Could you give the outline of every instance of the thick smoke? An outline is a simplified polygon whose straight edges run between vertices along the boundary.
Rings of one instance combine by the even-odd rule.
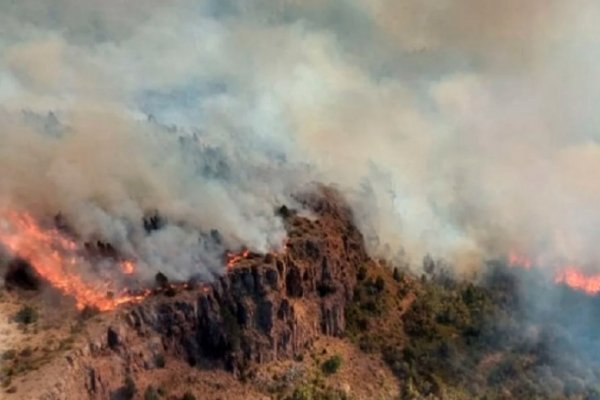
[[[214,228],[223,236],[224,248],[244,245],[263,250],[280,245],[284,229],[272,210],[308,181],[336,183],[353,202],[358,220],[374,251],[418,261],[427,252],[449,259],[464,271],[479,264],[482,258],[507,254],[512,249],[540,258],[540,263],[550,266],[571,262],[593,269],[599,262],[600,188],[594,175],[600,168],[600,151],[597,112],[600,77],[596,67],[600,9],[595,2],[458,0],[454,1],[231,1],[46,1],[25,0],[2,5],[0,20],[0,172],[0,200],[3,206],[26,209],[41,218],[61,213],[83,238],[103,238],[155,270],[168,266],[180,277],[211,265],[198,241]],[[149,236],[140,225],[143,216],[157,209],[169,223]]]

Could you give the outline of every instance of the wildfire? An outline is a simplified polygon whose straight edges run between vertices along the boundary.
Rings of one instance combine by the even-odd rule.
[[[171,283],[163,287],[133,291],[129,290],[119,290],[115,280],[115,273],[122,276],[131,275],[136,271],[136,262],[130,259],[113,260],[116,268],[112,270],[95,271],[91,280],[87,271],[92,271],[89,254],[84,251],[84,247],[55,227],[48,229],[42,226],[28,213],[11,210],[0,210],[0,244],[14,256],[26,260],[36,272],[54,287],[66,295],[74,298],[78,309],[82,309],[87,306],[103,311],[109,311],[123,304],[139,302],[153,294],[176,292],[193,288],[189,283]],[[231,269],[242,260],[249,258],[252,254],[247,248],[239,252],[226,253],[225,259],[227,268]],[[199,285],[198,290],[206,290],[205,286]]]
[[[555,283],[563,283],[574,289],[582,291],[590,295],[594,295],[600,293],[600,275],[594,275],[590,276],[585,274],[573,266],[568,266],[555,277]]]
[[[109,311],[123,304],[139,302],[152,294],[163,293],[190,289],[190,285],[186,283],[169,284],[164,287],[134,291],[126,290],[119,290],[112,276],[94,274],[93,279],[86,279],[86,269],[91,270],[88,257],[79,244],[56,228],[47,229],[39,225],[31,215],[13,210],[0,210],[0,244],[13,255],[28,261],[33,269],[54,287],[66,295],[74,298],[78,309],[82,309],[87,306],[103,311]],[[116,269],[109,272],[123,275],[132,275],[136,269],[135,261],[127,259],[114,261]],[[246,249],[239,252],[226,253],[226,266],[230,269],[241,261],[250,257],[252,252]],[[199,286],[199,290],[206,290],[206,287]]]
[[[581,291],[589,295],[595,295],[600,293],[600,275],[588,275],[581,271],[579,267],[572,265],[559,267],[553,281],[557,284],[564,284],[575,290]],[[532,268],[534,264],[530,258],[520,253],[511,250],[508,257],[508,264],[512,267],[521,267],[527,269]]]
[[[133,261],[129,260],[125,260],[125,261],[120,262],[121,270],[122,270],[124,274],[130,275],[134,273],[135,269],[135,264]]]
[[[247,258],[250,254],[249,250],[246,249],[238,253],[231,252],[226,254],[226,265],[228,269],[232,268],[238,263],[242,260]]]
[[[119,305],[127,303],[140,301],[148,295],[144,292],[135,294],[124,292],[117,293],[111,280],[94,279],[94,283],[88,282],[82,278],[81,267],[85,262],[84,258],[78,252],[79,248],[78,244],[55,229],[45,229],[39,226],[29,214],[10,211],[0,212],[0,242],[13,254],[28,261],[35,270],[52,285],[63,293],[74,298],[79,309],[89,306],[104,311],[113,309]],[[129,259],[120,263],[121,270],[125,274],[132,274],[135,269],[135,263]]]
[[[261,253],[251,253],[249,249],[244,249],[238,252],[227,252],[225,255],[225,262],[227,269],[231,269],[240,262],[245,259],[251,258],[253,255],[257,256]],[[280,254],[285,251],[289,244],[287,239],[284,239],[279,251],[271,251],[264,254],[265,256],[269,256],[274,257]]]

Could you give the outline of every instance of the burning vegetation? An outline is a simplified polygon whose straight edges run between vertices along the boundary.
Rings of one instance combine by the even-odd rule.
[[[246,249],[245,249],[240,252],[234,253],[236,252],[231,252],[226,254],[226,265],[228,269],[229,269],[233,268],[236,264],[250,256],[250,251]]]
[[[166,368],[164,358],[183,357],[193,366],[201,365],[205,358],[244,377],[247,383],[264,391],[264,384],[251,375],[255,365],[285,355],[300,360],[312,341],[320,336],[339,336],[349,344],[384,361],[396,377],[402,398],[498,398],[548,398],[594,399],[599,397],[600,359],[595,354],[600,345],[594,334],[600,328],[597,313],[596,281],[576,268],[564,268],[551,280],[540,279],[544,272],[535,262],[515,250],[504,260],[487,263],[478,282],[457,278],[448,263],[428,257],[423,260],[423,276],[369,258],[349,210],[338,206],[331,192],[326,199],[312,198],[311,206],[319,216],[314,220],[286,211],[288,238],[283,251],[259,254],[246,248],[223,254],[224,276],[211,283],[193,280],[172,283],[166,274],[156,273],[153,285],[135,292],[119,286],[115,280],[136,285],[136,261],[119,257],[119,252],[109,244],[99,242],[92,245],[79,244],[64,228],[45,227],[28,214],[4,213],[0,241],[15,258],[10,267],[10,281],[31,289],[44,280],[75,300],[79,309],[108,311],[124,304],[140,303],[102,316],[113,325],[102,328],[106,347],[90,364],[108,362],[102,381],[94,376],[96,396],[114,369],[110,358],[103,358],[102,354],[130,356],[131,349],[143,351],[145,343],[170,343],[160,349],[161,369]],[[324,388],[301,377],[286,383],[272,381],[270,389],[281,399],[320,398]],[[352,369],[330,354],[318,361],[319,374],[335,376],[338,368]],[[92,263],[106,261],[104,275],[100,271],[86,279],[85,271],[94,272]],[[14,318],[35,325],[28,308]],[[155,349],[150,349],[143,359],[156,360]],[[584,309],[590,320],[577,317]],[[24,360],[13,360],[10,365],[18,366]],[[109,384],[101,390],[116,390]],[[280,343],[276,349],[266,343]],[[533,308],[544,303],[545,309]]]
[[[117,285],[118,275],[128,275],[133,273],[135,268],[134,262],[130,260],[120,260],[113,263],[111,274],[100,275],[86,279],[84,266],[89,266],[90,261],[86,259],[82,249],[75,241],[56,228],[46,229],[39,225],[32,216],[24,212],[6,211],[1,216],[2,226],[0,230],[0,242],[13,256],[26,260],[40,277],[64,294],[74,298],[77,308],[82,309],[87,306],[103,311],[111,310],[121,304],[139,301],[145,298],[143,294],[131,294]]]
[[[95,247],[88,244],[81,246],[61,228],[64,223],[48,228],[43,227],[30,215],[24,212],[4,211],[1,216],[0,235],[0,242],[11,255],[30,265],[38,278],[28,276],[25,268],[11,268],[7,275],[13,274],[12,279],[23,279],[25,286],[35,287],[40,277],[64,294],[75,299],[77,308],[82,309],[87,306],[103,311],[111,310],[122,304],[138,302],[154,292],[149,289],[132,289],[122,284],[136,272],[136,264],[134,260],[121,258],[111,245],[99,241]],[[596,295],[600,290],[600,275],[587,275],[575,266],[567,266],[559,269],[554,278],[555,283],[565,285],[590,295]],[[224,258],[225,267],[230,270],[243,261],[261,255],[251,252],[248,248],[235,252],[226,252]],[[517,251],[511,251],[507,259],[510,266],[530,269],[536,265],[530,258]],[[163,222],[157,213],[149,220],[144,222],[146,228],[159,229]],[[186,284],[171,284],[169,290],[187,289]],[[104,262],[103,269],[93,266],[93,257]],[[166,290],[164,285],[159,285],[160,290]],[[272,257],[276,253],[267,253]],[[90,276],[86,278],[86,271]]]
[[[161,273],[156,274],[155,288],[142,288],[140,282],[134,277],[137,267],[135,261],[121,257],[116,249],[110,244],[100,241],[94,244],[86,243],[82,245],[69,233],[63,218],[55,218],[55,226],[44,227],[26,212],[6,211],[0,215],[0,243],[14,259],[9,266],[5,279],[24,289],[37,289],[41,281],[45,281],[65,295],[74,298],[77,308],[81,310],[86,307],[103,311],[110,311],[121,305],[140,302],[151,294],[163,293],[171,295],[182,290],[187,290],[195,286],[192,281],[180,282],[169,282],[167,277]],[[244,260],[264,256],[246,249],[235,252],[226,252],[224,258],[225,267],[229,270]],[[163,223],[157,213],[149,220],[144,219],[144,227],[149,231],[160,229]],[[277,253],[268,253],[266,257],[272,257]]]
[[[101,311],[109,311],[123,304],[139,302],[153,292],[148,289],[133,290],[124,286],[127,277],[135,273],[136,263],[132,260],[115,257],[116,252],[112,246],[99,242],[92,252],[90,244],[82,246],[57,227],[46,228],[42,226],[30,215],[24,212],[4,211],[0,217],[0,242],[12,257],[18,257],[7,273],[7,280],[21,282],[20,286],[32,289],[37,288],[40,280],[44,280],[63,294],[73,298],[79,310],[89,307]],[[103,263],[102,269],[93,263],[97,260]],[[112,256],[97,259],[108,254]]]
[[[593,296],[600,292],[600,274],[595,274],[591,275],[586,273],[579,267],[575,265],[565,265],[558,267],[553,280],[555,284],[563,284],[575,290],[580,291],[588,295]],[[530,269],[533,267],[541,268],[532,259],[515,251],[510,251],[507,261],[509,266],[514,267],[518,267],[526,269]]]
[[[600,275],[587,275],[574,266],[567,266],[556,275],[555,282],[558,283],[562,283],[574,289],[582,291],[590,295],[597,295],[600,291]]]

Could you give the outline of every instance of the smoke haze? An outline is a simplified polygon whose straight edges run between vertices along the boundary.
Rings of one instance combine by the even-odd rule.
[[[452,1],[259,1],[96,1],[54,0],[45,2],[0,0],[0,206],[27,210],[40,218],[50,218],[60,211],[83,238],[107,240],[154,271],[169,266],[177,277],[216,268],[212,252],[197,245],[201,234],[217,228],[227,248],[245,246],[264,251],[281,245],[285,231],[272,210],[309,182],[334,183],[348,195],[373,251],[393,257],[402,249],[415,264],[428,252],[454,262],[462,270],[468,270],[485,258],[505,255],[512,250],[529,254],[548,268],[574,262],[599,273],[600,186],[596,174],[600,169],[599,118],[594,106],[600,99],[599,42],[600,8],[596,2],[458,0]],[[169,221],[166,227],[148,236],[139,221],[155,209]]]

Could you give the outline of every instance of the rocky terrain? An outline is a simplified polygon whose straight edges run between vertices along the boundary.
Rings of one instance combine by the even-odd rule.
[[[211,377],[208,381],[228,389],[214,390],[216,398],[252,398],[242,382],[254,381],[261,373],[260,366],[269,365],[275,369],[281,369],[278,363],[296,360],[296,369],[308,362],[307,371],[315,361],[304,360],[312,353],[321,358],[328,354],[352,352],[344,342],[334,338],[343,336],[346,326],[345,309],[352,300],[358,269],[369,261],[361,234],[353,224],[351,212],[334,190],[322,188],[317,194],[303,196],[300,200],[311,214],[300,215],[284,206],[278,212],[288,228],[288,237],[284,251],[276,254],[245,254],[223,276],[210,283],[191,284],[147,298],[142,303],[123,307],[115,312],[84,319],[79,316],[79,322],[72,330],[81,331],[70,337],[68,349],[27,373],[12,372],[15,376],[6,387],[14,399],[130,398],[142,396],[143,382],[157,383],[156,379],[167,379],[166,387],[172,379],[169,373],[192,370]],[[380,375],[385,385],[380,390],[390,396],[397,391],[393,376],[379,360],[363,355],[361,363],[375,366],[371,374]],[[184,386],[173,391],[182,394],[185,388],[199,398],[207,398],[209,390],[201,385],[179,383]],[[350,388],[337,386],[341,394],[348,392]],[[156,285],[170,285],[164,278]],[[5,343],[7,349],[15,343]]]
[[[288,234],[284,248],[276,253],[260,254],[244,251],[229,258],[227,271],[212,282],[169,282],[167,277],[158,273],[152,294],[137,304],[123,305],[114,311],[102,313],[89,309],[77,311],[72,300],[61,296],[21,268],[22,264],[9,263],[0,297],[0,350],[2,399],[102,399],[187,400],[200,399],[282,399],[287,400],[340,399],[531,399],[600,399],[600,360],[597,352],[598,298],[574,291],[566,286],[546,286],[534,270],[514,270],[501,261],[491,261],[476,280],[457,279],[445,262],[425,257],[422,276],[369,257],[361,234],[354,224],[351,210],[333,189],[324,188],[299,198],[302,213],[283,206],[277,212],[284,221]],[[539,295],[552,301],[535,311],[530,304],[539,305]]]

